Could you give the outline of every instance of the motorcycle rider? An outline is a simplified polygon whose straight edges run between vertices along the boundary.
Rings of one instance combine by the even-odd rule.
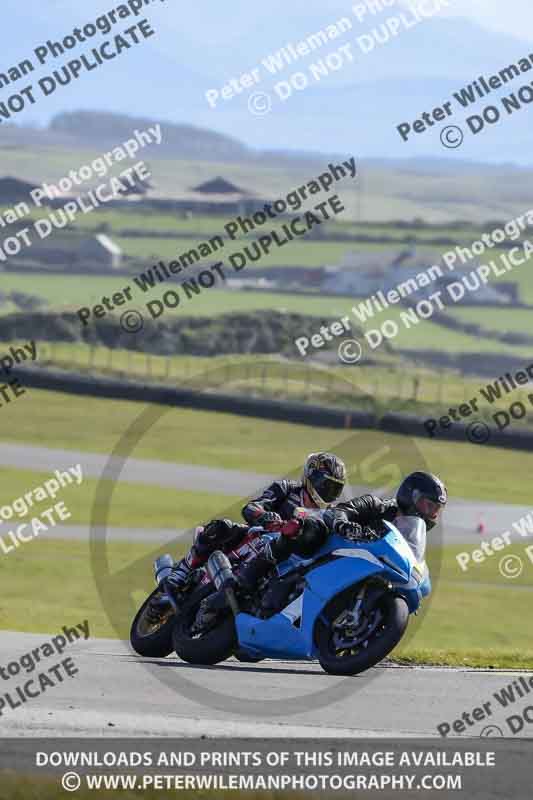
[[[328,521],[333,531],[348,538],[373,538],[372,531],[365,531],[365,527],[371,528],[383,520],[393,521],[399,515],[418,516],[424,520],[428,531],[432,530],[438,522],[440,514],[447,502],[448,496],[446,487],[439,477],[428,472],[416,471],[407,476],[398,488],[395,498],[387,500],[369,494],[338,505],[331,514]]]
[[[236,547],[243,539],[251,526],[260,526],[269,531],[279,530],[281,523],[292,518],[296,508],[301,507],[312,509],[327,508],[341,496],[346,480],[346,469],[343,461],[333,454],[327,452],[311,453],[305,461],[302,479],[297,481],[283,479],[276,481],[266,488],[260,496],[247,503],[242,510],[242,515],[247,524],[237,524],[228,519],[216,519],[197,529],[192,547],[184,558],[176,564],[166,580],[167,587],[175,594],[181,591],[187,584],[193,572],[207,562],[210,555],[217,549],[227,553]],[[321,524],[323,537],[327,536],[327,530],[318,520],[317,529]],[[299,544],[305,549],[305,535]],[[279,552],[280,561],[283,553],[280,547]],[[312,526],[307,527],[308,535]]]
[[[380,528],[383,520],[393,521],[397,516],[417,516],[424,520],[428,530],[434,528],[447,501],[448,495],[447,490],[441,479],[431,473],[416,471],[407,476],[400,485],[394,498],[385,500],[370,494],[355,498],[326,511],[322,520],[306,520],[300,534],[292,538],[282,535],[246,565],[240,577],[241,584],[247,592],[252,592],[261,578],[292,553],[308,558],[322,546],[331,531],[349,539],[361,541],[371,541],[380,537],[375,528]]]

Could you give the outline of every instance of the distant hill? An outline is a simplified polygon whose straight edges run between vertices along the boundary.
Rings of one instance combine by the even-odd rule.
[[[112,146],[131,137],[134,130],[145,130],[156,125],[159,121],[164,131],[163,141],[157,148],[162,155],[184,158],[219,160],[230,160],[246,158],[249,154],[248,148],[235,138],[203,128],[144,117],[134,117],[123,114],[95,111],[76,111],[57,114],[50,122],[49,132],[60,137],[67,136],[80,144],[90,145]]]
[[[210,129],[186,124],[176,124],[167,120],[94,110],[88,111],[62,112],[53,117],[48,126],[43,128],[11,124],[0,126],[0,150],[38,149],[52,147],[66,150],[111,148],[130,137],[135,129],[144,130],[159,123],[164,131],[163,143],[150,151],[150,158],[162,157],[210,162],[243,163],[284,168],[322,169],[325,163],[349,157],[352,153],[306,151],[302,149],[259,150],[250,148],[236,138]],[[459,175],[463,177],[500,174],[523,175],[525,171],[523,167],[507,163],[492,164],[476,160],[461,159],[449,160],[436,153],[435,157],[377,158],[360,159],[358,164],[372,170],[392,170],[407,174],[432,175]]]

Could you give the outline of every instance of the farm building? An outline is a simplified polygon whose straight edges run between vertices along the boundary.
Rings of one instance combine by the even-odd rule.
[[[0,205],[10,206],[22,202],[31,203],[30,192],[38,188],[38,186],[16,178],[5,176],[0,179]]]
[[[123,254],[121,248],[108,236],[104,234],[93,235],[68,229],[55,232],[45,239],[34,238],[32,246],[24,249],[17,255],[10,257],[4,267],[10,270],[84,274],[101,274],[120,269],[123,265]]]
[[[221,177],[217,176],[189,189],[189,190],[174,197],[151,197],[147,202],[153,207],[159,210],[188,212],[198,214],[217,214],[231,216],[239,214],[249,214],[263,208],[264,204],[271,200],[259,197],[248,190],[240,187]]]

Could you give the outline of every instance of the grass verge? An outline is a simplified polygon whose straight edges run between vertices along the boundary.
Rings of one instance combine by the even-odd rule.
[[[108,521],[109,526],[128,528],[188,528],[219,515],[233,503],[238,504],[241,498],[237,496],[218,495],[207,492],[185,491],[135,483],[120,482],[115,485]],[[24,517],[14,516],[12,520],[0,523],[0,536],[8,530],[60,502],[64,502],[72,517],[63,524],[90,524],[98,479],[84,478],[80,485],[73,484],[60,490],[55,500],[48,499],[30,508]],[[0,478],[2,505],[8,504],[41,485],[52,477],[51,473],[14,469],[0,468]],[[102,481],[102,485],[111,485],[110,481]]]
[[[55,779],[48,777],[29,775],[20,776],[10,770],[1,770],[0,775],[0,800],[57,800],[58,796],[68,796],[66,792],[60,788],[60,775]],[[301,793],[280,791],[252,792],[186,790],[179,793],[180,800],[233,800],[237,797],[241,800],[296,800],[305,796]],[[116,796],[123,800],[161,800],[162,794],[160,790],[102,790],[97,792],[110,796]],[[95,791],[82,788],[75,793],[77,800],[93,800],[96,795]],[[170,796],[165,792],[166,797]]]

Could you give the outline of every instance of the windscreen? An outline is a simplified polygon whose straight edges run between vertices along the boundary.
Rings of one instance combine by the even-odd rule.
[[[406,516],[400,517],[394,520],[393,524],[409,544],[418,562],[424,561],[425,557],[427,533],[425,522],[418,517]]]

